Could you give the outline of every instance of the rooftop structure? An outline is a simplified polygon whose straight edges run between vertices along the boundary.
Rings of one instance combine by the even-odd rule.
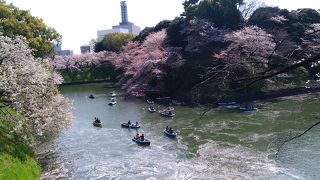
[[[121,12],[121,21],[119,24],[119,25],[112,26],[112,29],[102,30],[97,31],[97,41],[101,41],[104,37],[106,35],[110,33],[116,33],[114,32],[125,33],[130,33],[134,35],[138,35],[140,32],[141,28],[128,21],[128,13],[126,1],[122,1],[120,2]]]
[[[127,6],[126,1],[122,1],[120,2],[121,10],[121,16],[122,22],[119,23],[121,24],[127,24],[128,22],[128,17]]]

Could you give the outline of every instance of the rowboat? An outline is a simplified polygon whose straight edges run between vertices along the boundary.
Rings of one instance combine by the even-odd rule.
[[[159,112],[161,116],[169,117],[173,117],[176,115],[170,111],[161,111]]]
[[[136,142],[138,145],[147,146],[149,146],[151,142],[149,140],[145,139],[143,141],[140,139],[133,138],[132,141]]]
[[[177,134],[176,132],[172,130],[170,133],[170,131],[164,130],[164,134],[169,137],[171,138],[175,138]]]
[[[93,124],[93,126],[98,127],[102,127],[102,124],[103,123],[94,121]]]
[[[156,109],[152,107],[150,107],[149,106],[148,111],[152,113],[156,112]]]
[[[138,124],[130,124],[130,125],[127,123],[121,123],[121,127],[128,128],[136,129],[142,127]]]

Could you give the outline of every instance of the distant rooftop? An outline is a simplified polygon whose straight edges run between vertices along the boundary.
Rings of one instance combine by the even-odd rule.
[[[121,12],[121,21],[119,24],[119,25],[112,26],[112,29],[102,30],[97,31],[97,41],[101,41],[104,37],[106,34],[118,32],[121,33],[130,33],[134,35],[138,35],[140,33],[141,29],[141,28],[128,21],[128,13],[126,1],[122,1],[120,2]]]

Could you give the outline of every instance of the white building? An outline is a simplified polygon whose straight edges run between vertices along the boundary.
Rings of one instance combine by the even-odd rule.
[[[97,41],[101,41],[104,37],[106,34],[113,33],[130,33],[128,29],[122,28],[112,28],[114,29],[102,30],[97,31]]]
[[[114,29],[120,28],[123,29],[127,29],[130,33],[134,35],[138,35],[140,32],[141,31],[139,26],[137,26],[132,23],[129,22],[125,24],[121,24],[116,26],[111,27]]]
[[[134,35],[138,35],[140,32],[141,28],[128,21],[127,5],[125,1],[121,1],[120,6],[121,4],[121,20],[122,20],[119,24],[119,25],[112,26],[112,29],[105,30],[101,30],[97,31],[97,41],[101,41],[104,37],[106,35],[110,33],[117,33],[115,32],[122,33],[130,33]]]

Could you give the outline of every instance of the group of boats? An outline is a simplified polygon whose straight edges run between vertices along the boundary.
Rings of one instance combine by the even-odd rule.
[[[134,137],[133,137],[132,141],[135,142],[139,145],[148,146],[151,144],[150,140],[144,138],[144,134],[140,135],[139,134],[138,132],[137,135]],[[126,128],[137,129],[141,128],[141,125],[137,122],[135,123],[131,123],[130,119],[128,122],[121,122],[121,127]],[[160,115],[168,117],[173,117],[175,116],[173,107],[166,107],[168,108],[161,110],[163,111],[159,111]],[[164,132],[165,135],[171,138],[175,138],[177,135],[176,131],[175,131],[167,126]],[[116,104],[117,103],[115,97],[116,97],[116,93],[113,91],[111,91],[109,97],[110,95],[110,102],[107,104],[111,106]],[[99,119],[95,117],[93,122],[93,126],[98,127],[102,127],[102,123],[101,123],[100,119]],[[153,106],[149,106],[148,108],[149,112],[153,113],[157,111],[156,110]],[[148,104],[153,105],[154,103],[154,101],[148,99],[147,102]],[[89,97],[90,99],[94,99],[95,97],[91,94]]]
[[[112,106],[116,104],[117,104],[116,98],[114,97],[116,97],[116,93],[113,91],[109,93],[111,94],[108,96],[112,97],[110,99],[110,103],[109,101],[108,105]],[[88,97],[88,98],[93,99],[95,99],[95,96],[92,94],[91,93]]]
[[[151,144],[150,140],[144,138],[144,134],[140,135],[139,134],[138,132],[137,135],[134,137],[133,137],[132,141],[137,143],[138,145],[149,146]],[[141,128],[141,126],[138,122],[134,123],[131,123],[130,119],[128,122],[121,122],[121,127],[126,128],[136,129]],[[164,131],[164,134],[169,137],[172,138],[176,138],[177,134],[172,128],[169,128],[168,125]],[[102,127],[102,123],[101,123],[100,119],[99,119],[95,117],[93,123],[94,126],[97,127]]]
[[[137,143],[139,145],[148,146],[152,143],[147,139],[145,139],[143,134],[140,135],[138,132],[136,136],[132,138],[132,141]],[[139,123],[138,122],[134,123],[131,123],[130,119],[128,122],[123,122],[121,123],[121,127],[126,128],[137,129],[141,127]]]
[[[151,144],[150,140],[146,139],[145,139],[143,134],[141,135],[140,136],[137,132],[137,136],[133,137],[132,141],[137,143],[138,145],[149,146]],[[168,127],[164,130],[164,134],[170,138],[176,138],[177,134],[172,128],[167,129],[169,128]]]
[[[110,101],[108,104],[108,105],[112,106],[116,104],[117,104],[117,102],[115,98],[116,97],[116,93],[113,91],[110,92],[110,98],[111,96]]]
[[[138,133],[137,132],[137,136],[133,137],[132,141],[137,143],[138,145],[142,145],[147,146],[151,144],[150,140],[146,139],[145,139],[143,133],[140,137]],[[174,109],[173,107],[168,107],[158,112],[162,116],[169,117],[173,117],[175,116]],[[138,122],[134,123],[132,123],[129,121],[127,122],[121,122],[121,127],[126,128],[137,129],[141,128],[141,126]],[[167,125],[166,129],[164,129],[164,135],[171,138],[176,138],[177,134],[171,127],[170,129]],[[116,97],[116,93],[113,91],[109,93],[110,98],[110,102],[107,104],[111,106],[116,104],[117,103],[115,97]],[[155,102],[152,100],[148,99],[147,102],[147,103],[151,105],[151,106],[148,107],[148,111],[152,113],[157,112],[157,110],[152,106]],[[100,119],[99,119],[95,117],[93,122],[93,126],[98,127],[102,127],[102,123],[101,123]],[[92,93],[89,97],[90,99],[94,99],[95,98],[93,94]]]
[[[169,117],[173,117],[175,116],[174,109],[173,107],[169,107],[165,109],[164,108],[161,112],[160,110],[159,113],[161,116]],[[148,111],[152,113],[156,112],[156,110],[153,106],[149,106],[151,107],[148,107]]]
[[[174,109],[173,107],[166,107],[168,108],[161,110],[163,111],[159,111],[159,114],[162,116],[169,117],[173,117],[175,116]],[[156,110],[153,106],[149,106],[148,109],[149,112],[152,113],[156,112]],[[149,104],[154,104],[154,101],[148,99],[147,102]]]

